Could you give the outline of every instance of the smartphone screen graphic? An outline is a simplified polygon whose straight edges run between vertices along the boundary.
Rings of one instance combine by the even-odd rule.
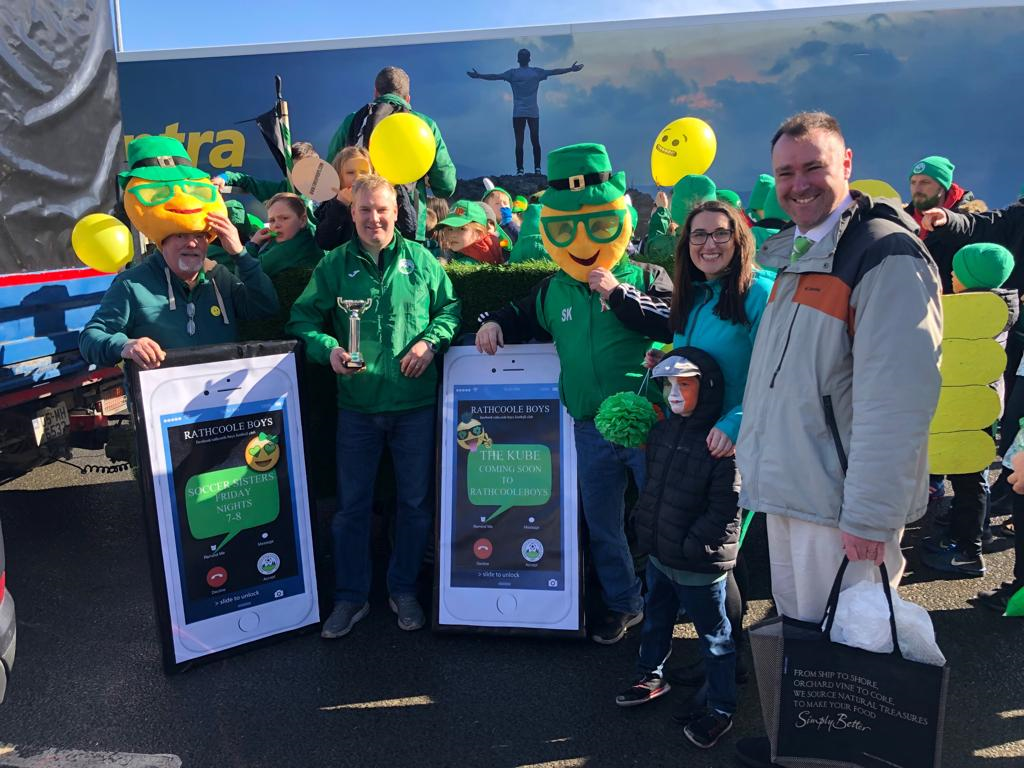
[[[215,408],[165,415],[161,418],[169,477],[167,484],[181,578],[181,597],[186,625],[303,593],[302,564],[297,532],[297,507],[289,463],[288,420],[285,398],[274,400],[246,403],[230,408]]]
[[[562,517],[561,454],[563,421],[556,383],[546,384],[499,384],[454,386],[453,490],[451,587],[562,591],[566,588]]]

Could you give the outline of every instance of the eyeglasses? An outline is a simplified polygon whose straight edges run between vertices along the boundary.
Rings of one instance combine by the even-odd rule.
[[[689,242],[694,245],[700,246],[705,244],[709,237],[716,243],[721,244],[727,243],[733,237],[734,229],[719,228],[710,233],[703,230],[694,230],[689,233]]]
[[[196,310],[194,302],[190,302],[186,305],[187,323],[186,329],[189,336],[194,336],[196,332],[195,314]]]
[[[548,238],[556,247],[566,247],[574,241],[579,224],[583,224],[590,239],[597,243],[608,243],[613,241],[621,234],[627,212],[624,208],[582,214],[544,217],[540,219]]]
[[[171,181],[137,185],[128,190],[142,206],[151,207],[156,206],[168,201],[174,196],[174,188],[180,189],[183,193],[196,198],[205,203],[210,203],[217,199],[217,189],[213,184],[194,181]]]
[[[470,435],[475,436],[479,436],[483,433],[484,429],[482,425],[477,425],[469,429],[457,430],[457,436],[459,440],[466,440]]]

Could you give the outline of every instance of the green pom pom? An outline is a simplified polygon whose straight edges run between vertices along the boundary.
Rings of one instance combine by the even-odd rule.
[[[657,421],[657,414],[649,400],[632,392],[620,392],[605,399],[601,405],[595,418],[595,425],[603,437],[610,442],[630,448],[635,448],[644,445],[650,430]]]

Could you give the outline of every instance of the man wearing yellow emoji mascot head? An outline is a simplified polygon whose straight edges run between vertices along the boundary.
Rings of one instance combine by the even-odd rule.
[[[119,174],[119,183],[124,191],[124,206],[129,219],[135,227],[154,243],[161,244],[168,235],[184,232],[206,233],[211,241],[213,233],[206,220],[207,214],[214,213],[227,217],[227,209],[218,189],[210,180],[209,174],[193,166],[190,158],[179,140],[164,136],[145,136],[131,142],[127,147],[129,169]]]
[[[119,176],[125,192],[124,206],[131,222],[159,248],[150,258],[118,275],[79,338],[82,356],[91,364],[110,367],[125,358],[146,369],[158,367],[165,357],[164,349],[230,342],[237,340],[237,320],[266,318],[279,311],[275,289],[257,259],[246,252],[216,187],[208,182],[208,174],[194,167],[180,142],[165,136],[136,138],[128,147],[129,169]],[[208,242],[217,237],[234,262],[235,272],[206,258]]]
[[[632,231],[623,173],[614,173],[605,147],[590,143],[565,147],[548,154],[549,186],[541,198],[541,234],[546,250],[562,270],[540,282],[526,298],[484,315],[475,341],[479,351],[492,355],[504,344],[553,339],[561,363],[560,395],[574,422],[577,462],[584,512],[591,535],[591,553],[599,578],[607,614],[593,632],[594,641],[608,645],[621,639],[627,628],[642,621],[642,599],[623,527],[624,501],[628,472],[641,488],[645,478],[644,450],[614,445],[603,438],[593,423],[600,404],[611,395],[640,388],[643,358],[653,338],[671,339],[667,322],[672,285],[664,268],[634,263],[625,255]],[[645,394],[660,403],[659,387],[648,387]]]

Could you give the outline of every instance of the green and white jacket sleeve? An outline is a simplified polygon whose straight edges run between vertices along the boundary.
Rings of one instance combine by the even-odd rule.
[[[434,262],[430,265],[432,270],[430,291],[431,301],[429,312],[431,320],[420,338],[436,345],[442,350],[450,344],[458,330],[461,320],[461,302],[455,295],[451,280],[439,263]]]

